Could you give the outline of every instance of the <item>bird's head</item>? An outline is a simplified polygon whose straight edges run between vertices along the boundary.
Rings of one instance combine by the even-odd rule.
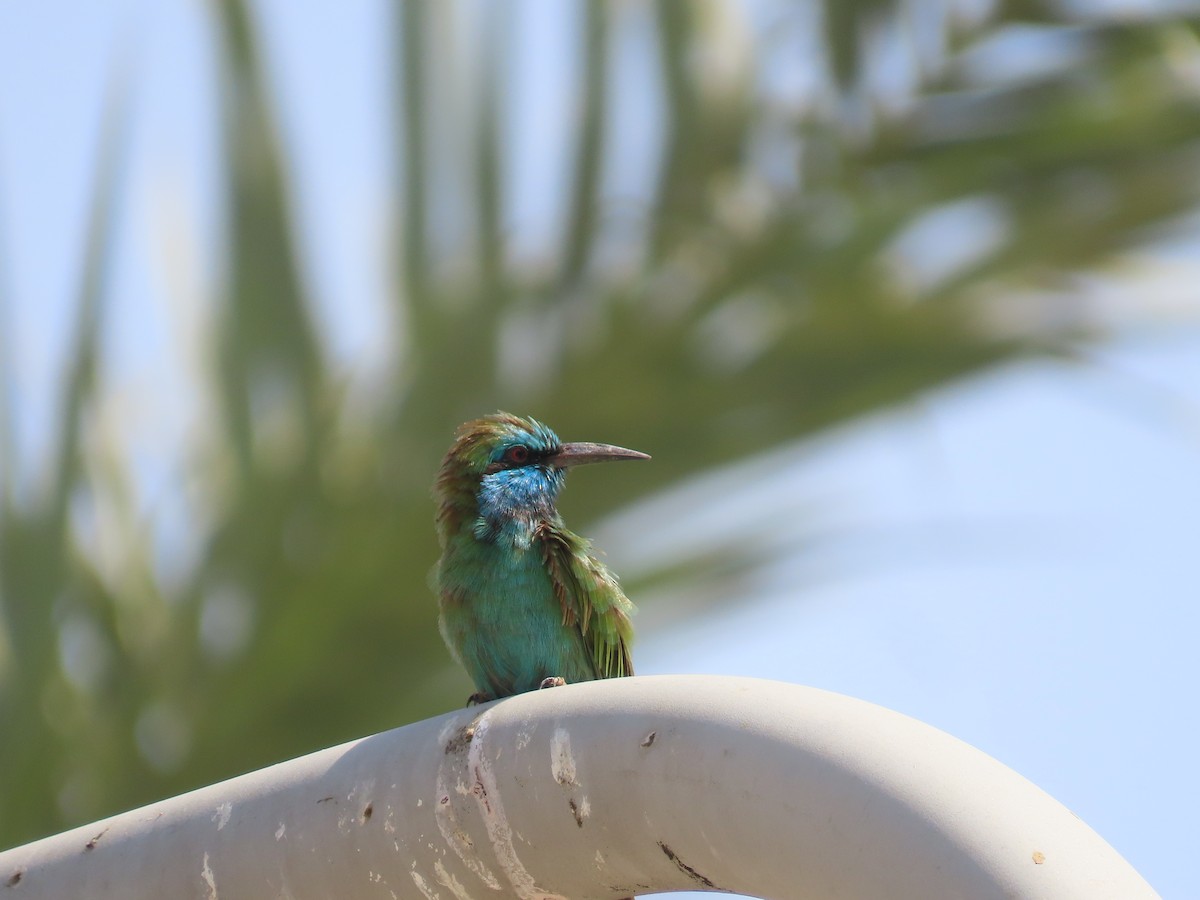
[[[565,480],[566,470],[574,465],[624,459],[649,459],[647,454],[610,445],[590,443],[563,443],[549,427],[535,420],[501,412],[465,423],[458,429],[454,443],[445,455],[433,492],[439,504],[438,524],[443,538],[460,527],[464,519],[479,520],[478,530],[500,529],[512,522],[536,523],[555,515],[555,502]]]

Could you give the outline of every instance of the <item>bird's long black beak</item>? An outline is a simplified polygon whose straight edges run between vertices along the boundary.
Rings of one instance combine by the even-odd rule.
[[[648,454],[611,445],[587,442],[563,443],[559,450],[548,458],[548,462],[555,466],[562,468],[594,463],[626,459],[651,459]]]

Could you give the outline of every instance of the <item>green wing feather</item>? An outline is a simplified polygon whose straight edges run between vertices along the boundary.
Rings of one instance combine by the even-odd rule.
[[[535,530],[534,537],[540,544],[556,595],[561,605],[564,625],[577,625],[591,655],[598,679],[633,675],[630,647],[633,635],[631,617],[635,607],[622,591],[615,576],[591,554],[591,545],[587,540],[560,526],[543,521]]]

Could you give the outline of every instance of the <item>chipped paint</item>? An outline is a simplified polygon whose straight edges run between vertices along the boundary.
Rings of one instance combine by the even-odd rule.
[[[518,733],[516,743],[516,750],[520,751],[525,749],[531,741],[533,736],[537,729],[537,724],[527,720],[524,722],[525,728]]]
[[[460,827],[449,789],[447,767],[452,766],[459,757],[455,755],[443,755],[436,776],[434,801],[435,821],[444,840],[453,849],[464,865],[488,887],[497,891],[502,890],[500,881],[478,856],[469,835]],[[445,746],[453,733],[457,730],[457,723],[453,720],[444,727],[439,735],[439,744]]]
[[[478,805],[496,857],[518,896],[524,900],[567,900],[537,886],[533,877],[520,861],[513,842],[513,833],[506,817],[492,763],[484,753],[489,723],[490,710],[477,720],[473,739],[468,750],[469,772],[476,778],[472,793]],[[568,742],[566,746],[566,755],[570,762],[572,777],[575,769]]]
[[[409,873],[417,888],[427,900],[440,900],[439,894],[430,887],[422,875],[415,869],[416,864],[414,861],[413,868]]]
[[[472,900],[471,896],[460,882],[446,869],[440,859],[434,862],[434,870],[435,876],[438,882],[450,890],[457,900]]]
[[[218,894],[213,871],[211,867],[209,854],[206,852],[203,857],[203,861],[201,873],[201,877],[204,881],[208,889],[208,900],[218,900]]]
[[[340,815],[338,821],[338,829],[344,834],[349,834],[353,827],[368,822],[373,812],[373,804],[370,799],[375,789],[376,779],[370,778],[355,783],[353,787],[346,795],[347,804],[350,808]]]
[[[230,819],[232,811],[232,806],[231,802],[226,801],[217,806],[211,821],[216,822],[218,831],[224,828]]]
[[[657,841],[658,845],[666,857],[675,864],[678,869],[700,885],[710,890],[721,891],[722,889],[717,887],[713,881],[699,872],[693,867],[684,862],[679,856],[677,852],[663,841]]]
[[[557,782],[564,785],[572,785],[578,783],[576,779],[577,773],[576,766],[571,747],[569,733],[563,727],[557,727],[553,734],[551,742],[551,770],[554,777]]]

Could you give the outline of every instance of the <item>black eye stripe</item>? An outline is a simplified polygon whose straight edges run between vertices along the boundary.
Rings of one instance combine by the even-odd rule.
[[[519,468],[538,464],[553,454],[554,450],[544,450],[534,449],[524,445],[517,445],[507,449],[500,460],[489,464],[484,471],[488,475],[501,470]],[[513,459],[511,454],[519,448],[525,450],[525,457],[519,460]]]

